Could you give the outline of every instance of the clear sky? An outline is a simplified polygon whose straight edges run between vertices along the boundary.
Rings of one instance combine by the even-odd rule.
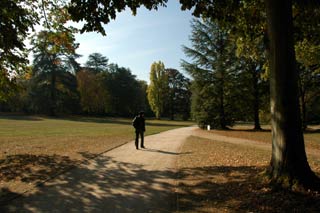
[[[137,76],[137,79],[142,80],[149,81],[149,75],[151,64],[156,61],[160,60],[164,63],[166,68],[174,68],[182,72],[184,72],[180,66],[181,59],[186,59],[182,49],[182,45],[190,46],[189,37],[191,33],[190,21],[193,19],[190,11],[181,11],[179,1],[175,0],[169,0],[166,8],[161,8],[157,11],[149,11],[144,8],[138,9],[136,17],[132,15],[130,10],[118,14],[116,20],[112,20],[109,24],[105,25],[107,36],[103,36],[97,33],[86,33],[77,35],[76,40],[80,45],[77,53],[83,56],[77,61],[83,64],[87,61],[88,55],[95,52],[100,53],[108,58],[110,63],[117,63],[119,66],[129,68],[133,74]]]

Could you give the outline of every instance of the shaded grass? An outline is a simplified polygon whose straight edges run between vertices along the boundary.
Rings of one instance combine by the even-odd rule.
[[[10,116],[0,115],[0,198],[7,195],[7,191],[14,193],[21,193],[50,178],[57,174],[69,169],[74,165],[96,156],[101,153],[114,148],[134,139],[134,130],[131,124],[132,119],[116,118],[73,117],[57,118],[52,118],[37,116]],[[180,127],[192,125],[193,123],[189,122],[156,120],[146,120],[146,135],[155,134],[164,131]],[[91,153],[90,156],[83,153]],[[149,144],[146,139],[145,144]]]
[[[302,194],[279,190],[271,189],[268,184],[264,183],[261,178],[261,173],[265,170],[270,158],[269,151],[259,149],[254,147],[250,147],[205,139],[197,137],[189,137],[187,141],[182,148],[182,152],[188,152],[191,154],[179,156],[178,165],[179,169],[177,194],[178,200],[178,211],[183,212],[318,212],[320,208],[320,195],[316,193],[308,193]],[[318,166],[316,171],[319,175],[320,169]]]

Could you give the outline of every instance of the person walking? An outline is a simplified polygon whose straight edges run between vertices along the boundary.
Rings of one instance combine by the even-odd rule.
[[[136,149],[139,149],[139,134],[141,138],[141,148],[145,148],[144,145],[144,141],[145,123],[144,113],[145,112],[141,111],[138,116],[135,117],[133,121],[133,125],[135,129],[135,135],[136,133],[135,142]]]

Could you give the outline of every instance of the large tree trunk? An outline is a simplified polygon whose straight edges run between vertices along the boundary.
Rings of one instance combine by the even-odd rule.
[[[283,180],[287,180],[289,185],[292,185],[294,180],[305,186],[310,187],[316,184],[317,178],[310,168],[307,160],[304,143],[299,106],[297,78],[298,74],[295,68],[295,59],[293,39],[292,8],[292,4],[291,0],[266,0],[268,30],[270,42],[270,59],[270,81],[271,103],[272,127],[272,155],[269,172],[273,180],[277,182],[283,183]]]

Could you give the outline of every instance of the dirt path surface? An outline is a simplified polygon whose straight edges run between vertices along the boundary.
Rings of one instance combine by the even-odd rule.
[[[182,145],[185,140],[193,131],[196,127],[188,127],[169,131],[146,137],[145,142],[146,149],[142,149],[136,150],[133,141],[99,156],[80,165],[68,172],[63,174],[35,189],[14,200],[2,208],[1,212],[171,212],[176,209],[175,195],[174,191],[176,187],[176,161],[178,156],[181,155],[180,150]]]

